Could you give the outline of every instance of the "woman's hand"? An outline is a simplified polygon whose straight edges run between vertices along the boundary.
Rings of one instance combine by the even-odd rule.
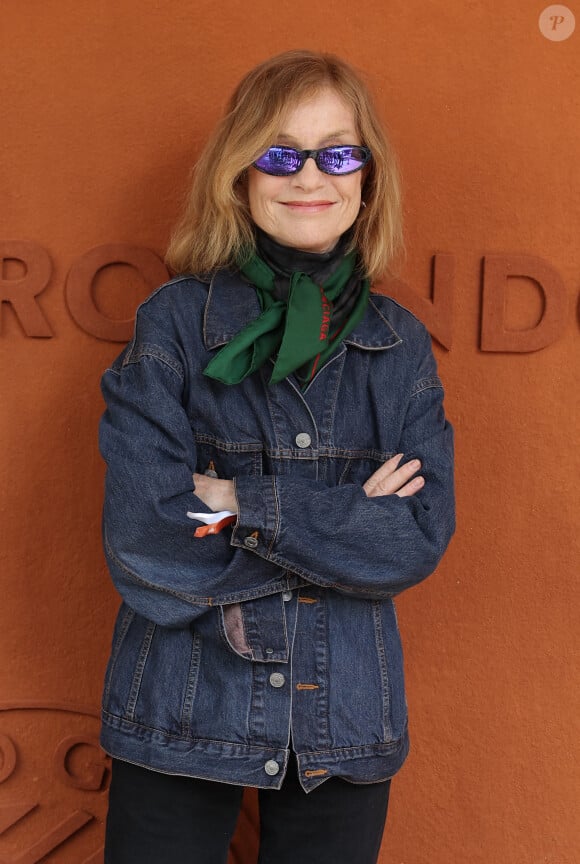
[[[202,474],[194,473],[193,478],[195,486],[195,495],[214,512],[227,510],[237,514],[237,503],[234,490],[234,483],[230,480],[219,479],[210,477]]]
[[[424,479],[420,476],[414,476],[421,466],[417,459],[398,467],[404,454],[397,454],[385,463],[371,475],[363,486],[364,491],[368,497],[374,497],[395,494],[400,497],[412,496],[424,486]],[[194,473],[195,495],[215,513],[226,509],[237,514],[237,503],[234,491],[234,481],[214,478],[202,474]]]
[[[385,463],[371,475],[363,486],[364,491],[368,497],[374,497],[395,494],[400,497],[408,497],[419,491],[424,485],[424,478],[420,476],[414,476],[421,466],[417,459],[398,467],[404,454],[397,454]],[[215,513],[226,509],[237,514],[237,502],[234,491],[233,481],[209,477],[203,474],[194,473],[195,495]]]
[[[363,486],[364,490],[368,497],[375,497],[395,494],[400,497],[407,497],[413,495],[423,487],[425,482],[423,476],[413,476],[421,467],[420,460],[414,460],[399,467],[398,466],[404,454],[397,454],[386,462],[372,474]]]

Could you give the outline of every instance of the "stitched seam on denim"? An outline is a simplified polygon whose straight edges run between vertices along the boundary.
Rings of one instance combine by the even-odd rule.
[[[416,395],[421,392],[427,389],[432,388],[442,388],[443,386],[439,376],[433,376],[418,380],[412,389],[411,396]]]
[[[291,573],[321,588],[333,588],[339,591],[343,591],[349,594],[361,594],[365,599],[382,600],[390,600],[394,595],[392,591],[373,591],[372,597],[369,597],[370,586],[360,588],[355,585],[344,584],[341,582],[331,582],[323,581],[317,574],[296,565],[273,552],[266,553],[262,552],[258,549],[253,549],[251,553],[273,564],[276,564]],[[237,602],[234,600],[220,600],[220,602]],[[269,594],[274,593],[269,590]]]
[[[135,719],[135,711],[141,687],[142,680],[151,645],[156,629],[156,625],[150,621],[147,627],[143,640],[136,665],[128,700],[126,712],[126,717],[131,720]]]
[[[277,451],[265,451],[265,454],[271,458],[278,459],[301,461],[317,462],[319,457],[318,451],[311,449],[306,450],[282,449]]]
[[[208,296],[205,303],[205,307],[203,317],[203,325],[202,329],[204,345],[210,350],[215,349],[231,341],[237,333],[231,326],[231,322],[229,322],[229,329],[218,335],[212,334],[212,341],[209,341],[208,324],[210,309],[213,303],[214,284],[220,276],[223,271],[218,271],[214,272],[209,281],[208,290]],[[256,297],[256,303],[258,307],[256,315],[259,314],[259,305]],[[252,284],[247,280],[242,278],[242,280],[248,284]],[[229,271],[230,278],[233,274]]]
[[[350,468],[352,459],[347,459],[344,468],[339,477],[337,486],[343,485],[345,479],[348,475]]]
[[[372,292],[370,298],[370,302],[372,302],[378,312],[389,324],[389,326],[392,326],[388,320],[382,313],[374,301],[374,299],[382,298],[381,299],[397,307],[407,314],[410,318],[418,324],[422,330],[426,330],[425,326],[421,320],[406,306],[396,300],[392,296],[385,294],[379,294],[376,292]]]
[[[110,373],[118,377],[120,377],[122,370],[122,364],[119,368],[113,364],[112,366],[106,368],[104,372],[104,374],[106,374]]]
[[[191,718],[193,710],[193,705],[197,689],[201,659],[202,641],[200,635],[192,631],[192,644],[185,696],[183,705],[182,722],[182,735],[189,737],[191,730]]]
[[[288,379],[291,386],[293,388],[303,405],[309,415],[314,433],[312,437],[313,445],[312,452],[316,453],[318,450],[320,437],[317,424],[313,413],[301,390],[293,380]]]
[[[240,755],[250,752],[258,757],[271,754],[275,757],[285,751],[284,746],[274,747],[266,744],[260,745],[241,744],[221,739],[204,738],[198,736],[188,739],[188,743],[194,748],[197,744],[202,745],[211,744],[224,745],[229,749],[239,751]],[[115,723],[108,723],[109,727],[121,731],[118,727],[122,725],[130,725],[140,729],[147,730],[157,735],[161,733],[163,737],[179,742],[183,742],[183,736],[169,731],[162,727],[151,726],[140,721],[132,720],[110,712],[103,709],[102,718],[110,718]]]
[[[287,448],[265,448],[264,453],[268,458],[275,459],[285,459],[308,460],[341,458],[354,459],[371,459],[378,462],[384,462],[393,457],[394,452],[388,451],[389,452],[372,449],[354,450],[343,448],[338,448],[325,446],[321,446],[319,449],[306,451]]]
[[[370,744],[347,747],[340,747],[321,750],[322,749],[314,750],[302,751],[297,754],[302,760],[306,760],[312,757],[318,757],[331,756],[334,754],[349,755],[353,758],[358,758],[375,752],[380,753],[389,752],[396,749],[404,739],[407,732],[407,727],[406,725],[400,737],[391,741],[378,744]]]
[[[386,744],[370,744],[347,747],[303,751],[298,754],[303,761],[307,761],[312,758],[333,758],[337,756],[355,759],[368,756],[380,756],[397,751],[406,738],[407,732],[407,725],[401,736],[393,741]],[[189,739],[188,743],[192,749],[198,749],[202,752],[206,749],[206,745],[224,745],[231,751],[237,751],[241,755],[254,755],[258,758],[271,754],[275,757],[287,749],[282,746],[275,748],[266,744],[262,745],[240,744],[233,742],[196,736]],[[182,736],[170,732],[163,728],[150,726],[141,722],[127,720],[119,715],[103,710],[102,715],[104,721],[110,729],[131,734],[130,730],[121,730],[121,726],[130,726],[153,733],[157,736],[161,733],[164,738],[180,742],[184,741]]]
[[[209,605],[227,605],[235,603],[241,603],[266,597],[282,592],[286,589],[286,582],[280,579],[266,584],[263,588],[254,590],[250,589],[229,594],[219,595],[219,598],[214,598]],[[260,556],[267,560],[266,556]]]
[[[401,736],[392,742],[377,744],[358,745],[353,747],[348,747],[314,750],[308,750],[299,754],[302,759],[307,759],[313,756],[330,756],[334,754],[349,755],[354,758],[375,753],[383,753],[395,750],[400,746],[401,741],[405,738],[407,727],[405,727]],[[239,744],[221,739],[204,738],[197,736],[189,741],[194,746],[198,743],[202,745],[209,744],[222,744],[239,751],[254,753],[259,757],[263,753],[278,754],[286,749],[282,746],[274,748],[268,745]],[[139,721],[129,720],[119,715],[103,709],[102,714],[103,718],[111,718],[114,723],[108,724],[114,727],[121,725],[129,725],[156,733],[162,733],[164,737],[178,741],[183,741],[182,736],[168,731],[162,728],[148,725]]]
[[[268,556],[272,556],[273,549],[278,535],[280,524],[281,515],[280,510],[280,503],[275,475],[271,479],[275,503],[275,521],[274,528],[271,540],[268,546]]]
[[[278,447],[279,440],[278,437],[275,419],[275,413],[271,395],[273,393],[273,389],[269,387],[266,378],[264,370],[265,366],[261,371],[261,378],[263,385],[268,411],[269,418],[272,425],[273,435],[276,442],[276,450]]]
[[[282,614],[284,633],[284,639],[286,647],[286,658],[288,661],[289,657],[290,646],[288,637],[287,616],[286,604],[280,594],[280,601],[282,608]]]
[[[298,619],[298,606],[293,602],[287,604],[289,610],[293,605],[292,616],[292,639],[289,645],[288,672],[288,677],[290,682],[289,693],[289,705],[287,717],[287,737],[286,746],[289,747],[292,734],[292,722],[294,710],[294,689],[293,685],[295,672],[294,667],[294,647],[296,639],[296,635]],[[290,612],[285,611],[285,618]],[[287,573],[287,578],[291,575]]]
[[[392,333],[395,336],[402,342],[402,339],[386,317],[383,314],[371,296],[369,299],[369,305],[374,308],[376,312]]]
[[[344,340],[345,344],[368,350],[386,350],[395,347],[403,342],[402,338],[398,334],[385,316],[384,316],[371,297],[369,300],[369,306],[373,308],[379,317],[390,332],[390,342],[386,343],[383,337],[382,341],[375,340],[371,343],[362,343],[357,337],[350,334]],[[356,327],[354,332],[356,333]]]
[[[279,566],[304,579],[305,581],[326,589],[333,589],[347,593],[351,595],[359,594],[366,599],[371,599],[369,595],[369,587],[358,587],[354,585],[335,582],[324,581],[319,578],[316,573],[308,571],[272,552],[267,555],[257,550],[252,550],[253,554]],[[385,599],[391,599],[394,595],[392,591],[384,592],[375,589],[372,593],[372,599],[382,600]]]
[[[213,292],[214,283],[216,276],[215,272],[210,282],[208,290],[208,295],[206,299],[203,317],[202,326],[203,337],[204,345],[208,347],[208,338],[207,327],[209,312],[210,303]]]
[[[257,703],[259,703],[261,689],[263,693],[264,685],[263,676],[265,669],[260,668],[261,664],[256,663],[252,665],[251,674],[251,692],[246,724],[246,728],[250,737],[254,740],[259,739],[264,733],[264,713],[261,709],[256,710]],[[257,679],[261,678],[261,682]]]
[[[318,368],[315,375],[308,383],[304,390],[301,390],[301,395],[305,396],[309,391],[323,371],[328,369],[329,366],[341,358],[343,358],[343,369],[344,367],[344,361],[346,358],[346,344],[342,343],[333,355],[325,361],[323,365]],[[342,368],[339,374],[339,381],[337,389],[340,387],[340,383],[342,376]]]
[[[167,366],[183,381],[185,377],[181,365],[170,355],[162,349],[153,344],[144,343],[138,347],[134,347],[128,353],[123,362],[123,368],[132,365],[138,364],[142,358],[148,357],[155,359],[163,363]]]
[[[206,606],[211,607],[218,604],[218,599],[214,597],[200,597],[179,592],[164,586],[149,582],[136,574],[114,555],[105,532],[104,539],[105,548],[110,557],[121,570],[135,583],[184,601],[195,606]],[[265,584],[262,589],[248,589],[219,596],[219,604],[226,604],[256,599],[286,590],[286,582],[279,576],[278,578]],[[264,560],[270,560],[263,555]]]
[[[348,343],[349,347],[353,347],[360,350],[370,351],[374,351],[376,352],[389,350],[397,346],[402,343],[402,339],[390,345],[380,345],[360,344],[353,340]],[[347,344],[347,340],[345,340],[345,344]]]
[[[130,577],[131,581],[136,583],[161,592],[195,605],[212,606],[212,597],[197,597],[180,592],[174,590],[145,580],[125,565],[114,553],[110,545],[106,532],[104,533],[104,542],[105,548],[109,556],[122,571]]]
[[[373,621],[382,687],[383,729],[383,737],[384,741],[391,741],[393,736],[390,718],[390,684],[384,640],[380,602],[375,600],[373,603]]]
[[[122,644],[133,621],[136,613],[132,609],[127,608],[120,628],[118,637],[113,647],[110,660],[110,665],[108,671],[106,684],[103,695],[103,704],[108,704],[110,698],[110,694],[115,667],[121,651]]]
[[[334,391],[331,395],[329,386],[325,393],[325,403],[330,402],[330,408],[325,409],[323,414],[322,429],[322,434],[319,433],[318,438],[319,451],[324,445],[320,444],[321,440],[331,441],[334,427],[334,418],[338,401],[338,393],[340,389],[346,356],[346,349],[344,345],[341,345],[341,349],[337,352],[319,369],[314,377],[303,392],[305,396],[324,369],[328,369],[333,363],[340,362],[340,367],[331,368],[328,374],[331,381],[335,378]]]
[[[209,445],[225,452],[244,452],[255,453],[262,452],[264,448],[262,442],[227,442],[205,433],[194,433],[194,438],[196,443]]]

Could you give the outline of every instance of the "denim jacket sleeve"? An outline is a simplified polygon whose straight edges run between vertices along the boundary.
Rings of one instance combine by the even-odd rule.
[[[301,583],[272,562],[252,556],[247,550],[229,545],[229,530],[201,540],[194,537],[195,524],[186,516],[187,511],[207,512],[208,507],[194,495],[193,473],[196,469],[196,453],[193,432],[182,405],[184,374],[176,352],[169,352],[165,346],[141,339],[130,344],[102,378],[102,390],[107,407],[100,424],[99,444],[107,466],[103,515],[103,538],[107,563],[116,588],[129,606],[148,619],[164,626],[184,627],[211,606],[246,601],[279,592]]]
[[[444,417],[443,390],[437,371],[428,333],[423,330],[414,385],[408,396],[408,406],[398,450],[404,454],[404,461],[420,458],[425,485],[418,494],[403,498],[393,495],[368,498],[360,485],[350,484],[329,488],[314,481],[284,476],[253,478],[239,477],[235,480],[239,512],[232,538],[233,545],[249,544],[255,554],[279,565],[315,584],[357,596],[380,599],[393,596],[423,580],[436,568],[455,529],[453,465],[453,429]]]
[[[146,618],[165,626],[186,626],[211,606],[238,603],[266,596],[309,582],[364,597],[388,597],[419,581],[435,568],[453,530],[452,434],[442,412],[442,391],[427,337],[417,370],[399,448],[407,458],[421,458],[426,485],[417,496],[401,500],[397,496],[369,499],[359,485],[331,487],[291,476],[238,476],[235,481],[240,513],[235,528],[203,540],[194,539],[194,527],[185,513],[208,508],[195,496],[193,480],[197,458],[194,436],[184,405],[186,362],[181,350],[148,325],[145,311],[137,319],[136,337],[103,377],[102,388],[107,407],[100,426],[100,448],[107,465],[103,528],[106,559],[115,585],[128,605]]]

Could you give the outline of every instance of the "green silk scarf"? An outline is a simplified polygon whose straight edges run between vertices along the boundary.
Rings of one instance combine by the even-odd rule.
[[[363,317],[366,307],[370,290],[370,280],[363,278],[355,305],[348,317],[335,333],[330,332],[333,305],[352,276],[356,265],[356,251],[347,254],[323,284],[319,285],[303,272],[292,273],[287,300],[276,299],[274,290],[275,274],[256,253],[239,268],[256,289],[262,310],[259,317],[249,324],[215,355],[204,370],[204,374],[227,384],[237,384],[259,369],[273,356],[275,361],[270,383],[275,384],[307,364],[306,382],[312,378],[317,368],[323,363]]]

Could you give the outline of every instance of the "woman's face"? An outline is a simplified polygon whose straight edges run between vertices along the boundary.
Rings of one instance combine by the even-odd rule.
[[[298,173],[282,177],[267,175],[252,167],[248,171],[248,192],[250,212],[254,223],[281,244],[305,251],[322,253],[332,249],[342,234],[354,223],[361,207],[361,187],[363,172],[340,176],[327,175],[319,170],[314,160],[309,158]],[[326,88],[289,110],[282,120],[280,131],[273,144],[290,146],[299,149],[316,149],[333,145],[362,144],[356,126],[352,109],[332,88]]]

